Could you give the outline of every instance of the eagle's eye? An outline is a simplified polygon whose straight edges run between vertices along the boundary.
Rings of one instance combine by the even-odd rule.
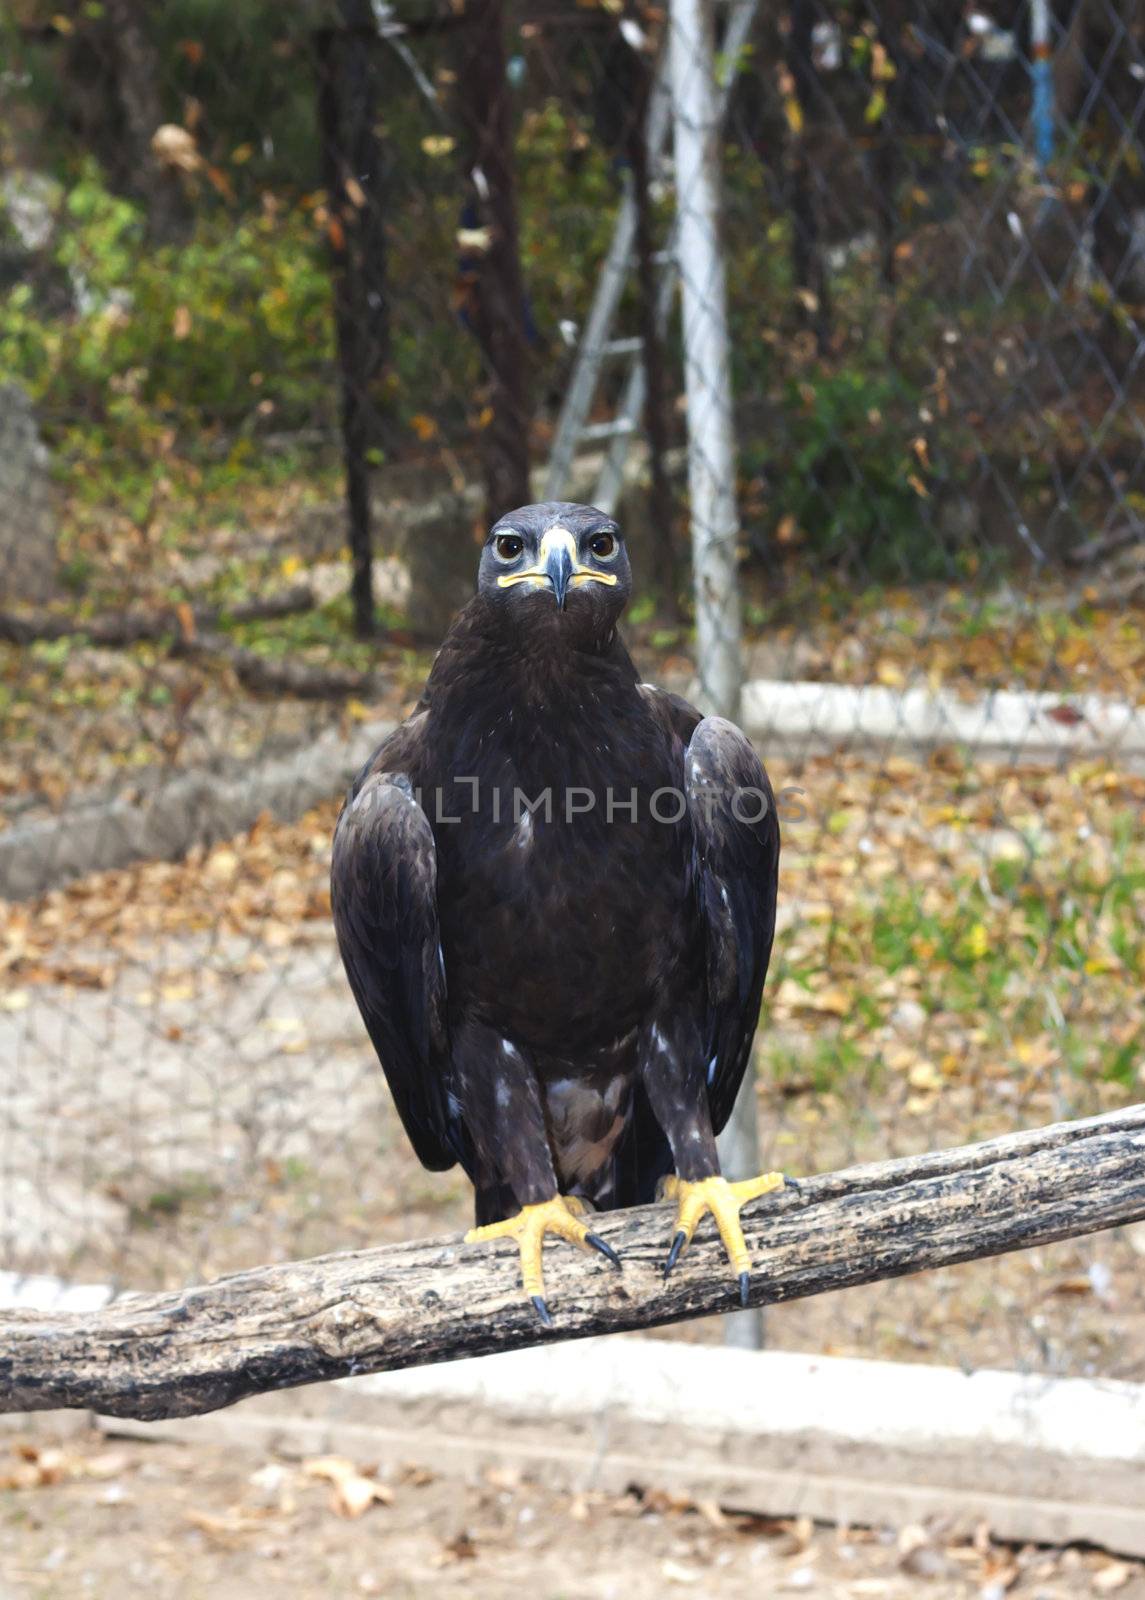
[[[593,556],[600,560],[610,559],[615,553],[617,548],[617,540],[612,533],[606,531],[595,534],[589,541],[589,548]]]
[[[495,542],[496,555],[502,560],[509,562],[517,560],[522,554],[524,547],[524,542],[521,536],[511,533],[497,535]]]

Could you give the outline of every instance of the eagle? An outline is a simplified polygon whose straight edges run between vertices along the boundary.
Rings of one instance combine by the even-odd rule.
[[[728,1118],[749,1060],[774,933],[780,836],[771,784],[749,741],[735,725],[641,681],[617,628],[631,591],[630,563],[618,522],[589,505],[544,502],[513,510],[495,523],[482,548],[475,595],[450,626],[413,713],[383,742],[353,782],[336,825],[332,850],[331,907],[345,972],[412,1147],[428,1170],[461,1165],[475,1187],[475,1240],[514,1239],[520,1252],[523,1287],[542,1323],[553,1325],[541,1275],[546,1234],[620,1258],[592,1228],[591,1213],[667,1198],[677,1206],[665,1271],[670,1273],[705,1213],[713,1215],[746,1305],[752,1267],[738,1216],[742,1204],[785,1183],[776,1172],[735,1184],[722,1177],[715,1139]]]

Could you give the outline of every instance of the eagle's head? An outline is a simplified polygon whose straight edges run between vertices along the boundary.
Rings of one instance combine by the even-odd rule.
[[[514,618],[556,624],[584,635],[609,637],[630,596],[631,574],[623,538],[615,520],[593,507],[571,503],[549,502],[522,507],[501,517],[493,527],[483,548],[478,577],[478,592]]]

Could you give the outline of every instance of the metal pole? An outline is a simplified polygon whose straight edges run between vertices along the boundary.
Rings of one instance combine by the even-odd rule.
[[[703,0],[670,0],[669,66],[672,94],[677,220],[677,254],[681,285],[683,346],[688,435],[688,462],[700,699],[704,709],[733,719],[738,716],[742,676],[740,607],[736,555],[739,527],[735,491],[736,468],[724,264],[719,233],[719,122],[710,21]],[[734,1179],[759,1171],[754,1082],[749,1071],[719,1148],[725,1173]],[[747,1311],[725,1317],[725,1342],[755,1349],[763,1343],[759,1314]]]
[[[1032,91],[1032,119],[1035,154],[1040,171],[1044,174],[1053,159],[1055,110],[1050,7],[1047,0],[1030,0],[1030,35]]]

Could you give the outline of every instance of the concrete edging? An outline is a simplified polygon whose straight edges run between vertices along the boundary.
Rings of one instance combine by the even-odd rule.
[[[717,1499],[723,1504],[774,1516],[806,1514],[826,1522],[897,1526],[939,1515],[970,1530],[984,1520],[998,1539],[1049,1544],[1089,1542],[1123,1555],[1145,1558],[1145,1384],[1003,1371],[978,1371],[776,1351],[759,1352],[630,1335],[564,1343],[259,1396],[206,1416],[152,1423],[97,1418],[105,1432],[141,1438],[168,1438],[298,1456],[331,1452],[399,1464],[413,1459],[446,1476],[470,1476],[492,1465],[523,1467],[548,1483],[571,1491],[592,1488],[621,1493],[633,1482]],[[109,1288],[0,1273],[0,1307],[86,1310],[110,1299]],[[7,1418],[8,1426],[36,1426],[34,1418]]]
[[[566,1344],[335,1383],[322,1388],[259,1397],[212,1416],[155,1424],[100,1421],[110,1432],[200,1440],[294,1456],[332,1452],[395,1466],[412,1459],[445,1476],[474,1476],[494,1465],[523,1469],[560,1490],[623,1493],[634,1483],[679,1492],[768,1516],[808,1515],[824,1522],[897,1527],[935,1517],[967,1534],[984,1521],[997,1539],[1053,1545],[1090,1542],[1122,1555],[1145,1558],[1145,1385],[949,1369],[776,1352],[754,1352],[631,1336]]]
[[[1101,695],[1068,696],[1003,690],[970,702],[947,691],[756,680],[744,686],[742,720],[745,729],[771,757],[839,747],[920,753],[940,745],[957,745],[996,761],[1077,759],[1106,756],[1131,769],[1145,769],[1145,709]],[[261,763],[239,778],[197,770],[180,776],[141,799],[121,798],[80,805],[56,817],[0,829],[0,899],[25,900],[80,875],[125,866],[138,860],[178,858],[193,846],[229,838],[251,826],[263,811],[290,822],[315,805],[336,796],[394,724],[382,720],[363,724],[349,740],[332,731],[299,751]]]
[[[248,828],[266,811],[280,821],[292,821],[316,805],[339,794],[394,725],[389,720],[363,723],[349,741],[334,732],[320,737],[302,750],[259,764],[241,777],[226,777],[198,769],[178,777],[139,800],[124,798],[80,805],[55,817],[22,824],[0,831],[0,899],[26,900],[81,875],[123,867],[140,860],[178,859],[194,846],[230,838]]]

